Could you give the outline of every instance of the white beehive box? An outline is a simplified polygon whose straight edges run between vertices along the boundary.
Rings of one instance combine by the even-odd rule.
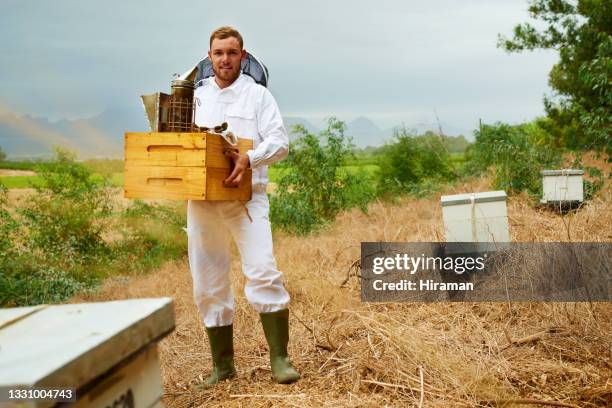
[[[583,191],[583,177],[584,171],[575,169],[565,169],[561,170],[545,170],[541,171],[543,183],[543,195],[540,203],[582,202],[584,198]]]
[[[441,204],[442,208],[446,242],[489,242],[498,243],[510,241],[507,214],[506,200],[507,196],[504,190],[478,193],[441,196]]]
[[[71,404],[75,407],[103,407],[122,406],[145,407],[162,407],[161,397],[163,393],[157,349],[157,342],[174,329],[174,312],[171,298],[157,298],[93,303],[40,306],[6,309],[0,309],[0,388],[5,394],[7,389],[76,388],[77,401]],[[30,400],[1,405],[12,407],[47,407],[55,405],[52,400]]]

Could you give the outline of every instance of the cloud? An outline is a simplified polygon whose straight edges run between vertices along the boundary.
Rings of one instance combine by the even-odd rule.
[[[521,55],[508,55],[495,47],[498,33],[510,33],[514,25],[528,19],[527,2],[505,0],[421,1],[389,0],[376,4],[363,0],[292,2],[273,0],[262,2],[234,1],[230,10],[226,3],[186,0],[181,3],[109,0],[102,5],[98,2],[38,0],[35,8],[27,1],[10,0],[4,3],[0,23],[0,36],[12,39],[4,42],[5,50],[0,56],[2,98],[18,108],[17,112],[56,118],[89,117],[107,108],[138,105],[139,94],[168,90],[174,72],[183,72],[204,55],[208,47],[208,36],[213,28],[228,24],[238,27],[245,38],[245,47],[262,59],[271,70],[270,86],[284,114],[307,116],[345,114],[352,118],[363,115],[385,119],[379,126],[390,126],[437,109],[445,112],[445,118],[464,128],[472,128],[479,118],[517,121],[543,114],[541,99],[547,88],[547,74],[556,59],[555,53],[537,52]]]

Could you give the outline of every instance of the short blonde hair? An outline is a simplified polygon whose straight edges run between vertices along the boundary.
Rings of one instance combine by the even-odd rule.
[[[212,47],[212,43],[214,39],[224,39],[234,37],[238,39],[241,50],[243,47],[243,39],[241,35],[237,30],[232,27],[228,26],[224,26],[218,28],[211,33],[209,47]]]

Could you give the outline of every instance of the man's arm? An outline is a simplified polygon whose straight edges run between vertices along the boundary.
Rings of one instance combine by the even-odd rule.
[[[255,150],[249,150],[245,155],[241,155],[235,152],[227,152],[226,154],[231,157],[235,164],[234,172],[223,182],[229,185],[239,185],[242,179],[244,171],[247,167],[256,168],[263,165],[270,165],[285,158],[288,153],[289,142],[287,132],[283,124],[282,118],[277,104],[274,98],[268,90],[264,88],[261,101],[258,105],[257,114],[257,123],[259,132],[263,139]]]
[[[256,168],[263,165],[270,165],[283,159],[287,156],[288,152],[289,142],[287,132],[283,124],[282,118],[277,104],[273,96],[268,90],[264,88],[261,102],[257,111],[257,122],[260,135],[263,139],[256,149],[247,152],[251,167]]]

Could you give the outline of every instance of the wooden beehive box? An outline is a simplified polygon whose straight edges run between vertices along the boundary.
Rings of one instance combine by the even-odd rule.
[[[556,204],[570,202],[582,202],[584,198],[583,191],[583,177],[584,171],[575,169],[565,169],[563,170],[545,170],[541,171],[543,183],[543,195],[540,203],[552,203]]]
[[[76,390],[76,401],[72,403],[74,407],[103,407],[122,406],[145,407],[162,407],[161,397],[163,393],[156,342],[174,330],[174,312],[171,298],[158,298],[92,303],[58,305],[0,309],[0,390],[52,388],[59,389],[71,388]],[[7,403],[11,407],[49,407],[54,405],[54,401],[47,399]]]
[[[124,193],[126,198],[148,198],[186,200],[234,200],[247,201],[251,199],[251,169],[247,169],[239,187],[224,187],[223,180],[229,176],[232,166],[231,160],[222,153],[227,143],[219,135],[207,133],[139,132],[127,132],[125,136],[125,170]],[[252,140],[238,138],[238,149],[242,155],[252,148]]]
[[[442,196],[441,200],[446,242],[468,242],[501,243],[510,241],[506,202],[507,195],[503,190],[468,194],[463,194]]]

